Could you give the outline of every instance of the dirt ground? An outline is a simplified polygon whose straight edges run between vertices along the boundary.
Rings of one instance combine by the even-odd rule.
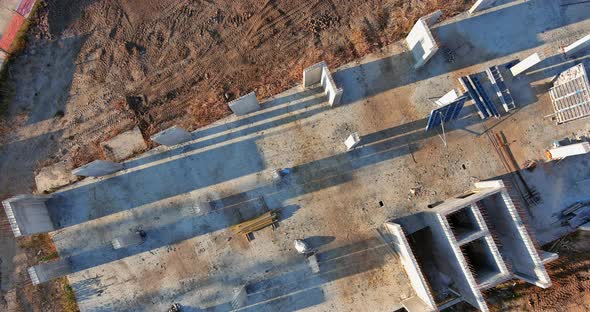
[[[559,259],[549,264],[548,269],[553,285],[547,289],[541,289],[522,282],[511,281],[491,290],[487,296],[493,311],[557,311],[580,312],[590,310],[590,263],[588,256],[590,249],[589,240],[590,236],[589,232],[578,231],[544,247],[544,250],[550,250],[559,254]]]
[[[267,1],[222,1],[189,0],[173,1],[139,0],[97,1],[91,0],[45,0],[32,20],[24,50],[15,52],[7,73],[7,80],[2,89],[2,103],[9,103],[0,125],[0,197],[34,191],[34,171],[43,165],[66,159],[75,167],[102,156],[98,144],[138,124],[145,137],[175,124],[193,130],[230,114],[226,102],[254,90],[261,99],[288,89],[300,81],[302,69],[323,59],[334,68],[403,38],[418,17],[440,8],[449,16],[465,10],[473,1],[358,0],[304,1],[271,0]],[[20,309],[27,311],[62,311],[68,309],[70,291],[64,279],[38,287],[19,285],[26,274],[26,267],[52,255],[51,243],[15,242],[5,230],[2,237],[3,258],[23,257],[19,267],[11,268],[14,286],[5,279],[2,283],[3,308],[20,310],[8,301],[18,298]]]

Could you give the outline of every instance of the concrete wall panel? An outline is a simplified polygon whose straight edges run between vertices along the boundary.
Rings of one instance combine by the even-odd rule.
[[[177,126],[173,126],[156,134],[151,137],[151,140],[165,146],[171,146],[183,143],[191,140],[192,138],[191,133]]]
[[[123,165],[114,162],[101,160],[96,160],[88,164],[73,170],[72,174],[79,176],[91,176],[95,177],[107,175],[118,171],[123,169]]]
[[[568,46],[564,48],[564,52],[566,56],[566,57],[570,57],[584,50],[589,49],[590,49],[590,34],[587,35]]]
[[[433,21],[436,16],[432,17],[427,16],[425,21],[424,17],[419,19],[414,26],[406,38],[406,43],[412,54],[415,60],[414,68],[419,68],[423,66],[432,58],[439,48],[437,43],[428,26],[427,20]]]
[[[511,67],[510,70],[513,76],[516,76],[524,72],[542,61],[541,57],[538,53],[534,53],[517,64]]]
[[[260,105],[256,97],[255,91],[250,93],[235,100],[230,102],[229,106],[233,113],[239,116],[243,115],[260,110]]]
[[[304,70],[303,75],[303,84],[304,88],[308,88],[313,85],[318,84],[321,82],[322,75],[323,71],[323,68],[327,66],[326,62],[322,61],[309,67]]]

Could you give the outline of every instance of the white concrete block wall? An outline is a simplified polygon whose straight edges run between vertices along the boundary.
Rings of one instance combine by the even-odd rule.
[[[510,196],[506,190],[501,192],[502,198],[513,220],[517,226],[518,234],[524,243],[526,247],[528,253],[533,260],[535,266],[534,271],[538,280],[536,281],[528,281],[538,286],[543,288],[547,288],[551,286],[551,282],[550,278],[540,257],[532,240],[529,235],[524,224],[519,215],[514,205]]]
[[[571,156],[580,155],[590,153],[590,142],[583,142],[581,143],[572,144],[551,149],[549,151],[551,158],[556,160],[565,158]]]
[[[445,216],[444,216],[435,212],[434,217],[441,226],[445,237],[449,242],[449,244],[455,257],[459,261],[460,269],[468,284],[473,297],[474,298],[465,298],[465,300],[482,311],[487,312],[489,309],[485,301],[477,283],[468,265],[447,221]]]
[[[192,138],[191,133],[182,128],[177,126],[173,126],[158,133],[152,136],[151,140],[159,144],[167,146],[171,146],[183,143],[191,140]]]
[[[387,222],[385,225],[386,232],[391,235],[393,247],[398,254],[414,290],[416,294],[428,307],[434,311],[436,311],[436,304],[433,297],[426,280],[412,251],[403,231],[400,225],[392,222]]]
[[[95,177],[102,176],[114,173],[123,169],[123,165],[121,164],[110,161],[99,160],[95,160],[95,161],[75,169],[71,172],[75,175],[80,176],[90,176]]]
[[[500,275],[505,276],[511,275],[504,261],[501,256],[498,248],[493,238],[490,234],[488,226],[485,222],[484,218],[479,209],[475,204],[472,204],[470,208],[474,214],[479,225],[481,229],[488,233],[485,238],[486,242],[492,253],[495,262],[500,270]]]
[[[338,88],[326,63],[323,61],[313,65],[305,69],[303,73],[303,84],[304,88],[308,88],[314,85],[319,84],[324,88],[324,93],[328,96],[328,100],[331,106],[334,106],[340,104],[343,93],[343,89]]]
[[[323,68],[327,68],[327,65],[325,61],[324,61],[317,63],[307,68],[303,71],[303,84],[304,88],[308,88],[316,84],[320,83],[322,78]]]
[[[332,107],[333,106],[340,104],[341,99],[343,94],[343,90],[338,88],[337,87],[329,70],[327,67],[324,67],[322,73],[321,80],[321,84],[325,91],[324,91],[328,96],[328,101]]]
[[[534,53],[520,62],[510,68],[510,70],[513,76],[516,76],[524,72],[542,61],[542,56],[538,53]]]
[[[423,66],[432,58],[439,48],[437,42],[432,34],[426,21],[421,17],[416,23],[406,38],[406,42],[416,62],[414,66],[417,69]]]
[[[479,0],[469,9],[469,13],[472,14],[478,11],[484,10],[490,8],[494,6],[497,1],[498,0]]]
[[[260,104],[256,97],[255,91],[250,93],[232,101],[228,104],[233,113],[239,116],[254,112],[260,110]]]
[[[576,41],[570,45],[566,47],[564,47],[564,53],[566,57],[570,57],[584,50],[589,49],[590,49],[590,33],[582,38]]]

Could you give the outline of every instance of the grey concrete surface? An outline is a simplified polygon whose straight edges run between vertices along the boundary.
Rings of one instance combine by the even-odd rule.
[[[414,70],[412,54],[402,41],[333,71],[334,83],[346,91],[339,106],[331,107],[321,89],[304,90],[301,85],[260,103],[260,109],[245,116],[234,115],[192,133],[195,139],[175,148],[160,147],[124,162],[125,170],[104,178],[84,180],[57,192],[47,205],[60,230],[50,233],[62,257],[70,257],[75,273],[68,276],[82,311],[131,311],[164,310],[173,302],[179,302],[189,311],[229,311],[234,288],[248,284],[245,311],[348,311],[353,310],[390,311],[400,307],[402,301],[415,296],[398,259],[375,238],[374,229],[390,219],[424,210],[427,205],[463,192],[476,180],[509,177],[484,131],[505,131],[518,164],[530,159],[541,159],[552,141],[589,127],[586,119],[558,126],[542,117],[552,111],[547,84],[555,74],[577,62],[587,62],[587,54],[573,60],[564,60],[559,47],[570,44],[590,29],[590,22],[583,10],[589,3],[567,8],[550,1],[514,1],[470,17],[467,12],[430,29],[449,52],[439,51],[419,73]],[[456,86],[457,77],[482,72],[492,65],[503,65],[536,52],[545,52],[548,57],[517,79],[506,79],[518,109],[498,120],[481,121],[470,104],[457,120],[445,126],[446,148],[436,131],[425,133],[426,117],[434,105],[429,99],[439,97]],[[543,197],[543,203],[529,209],[532,223],[543,243],[570,230],[550,225],[556,220],[554,214],[584,194],[584,185],[575,183],[590,177],[588,159],[573,157],[522,174]],[[257,199],[262,196],[270,209],[282,209],[278,228],[258,231],[251,243],[227,230],[247,212],[258,207]],[[317,249],[320,274],[314,274],[305,259],[293,250],[292,241],[311,236],[334,238]],[[110,240],[141,226],[148,234],[142,245],[113,251]],[[342,143],[351,132],[361,133],[362,146],[344,153]],[[287,179],[273,180],[274,168],[293,168],[293,172]],[[210,213],[197,208],[202,202],[210,202]],[[472,302],[480,300],[475,293]]]

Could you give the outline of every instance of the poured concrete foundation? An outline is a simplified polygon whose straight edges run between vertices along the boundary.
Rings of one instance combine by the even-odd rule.
[[[77,176],[90,176],[95,177],[107,175],[118,171],[123,169],[123,165],[121,164],[110,161],[99,160],[95,160],[95,161],[73,170],[72,173]]]
[[[12,230],[15,236],[16,237],[48,232],[55,230],[54,225],[50,217],[45,202],[52,197],[50,196],[19,195],[3,201],[2,203],[10,224]]]
[[[258,100],[257,100],[255,92],[252,92],[235,100],[228,103],[229,107],[233,113],[239,116],[254,112],[260,110],[260,105]]]
[[[60,259],[53,261],[39,264],[29,268],[28,269],[29,276],[33,284],[36,285],[73,273],[72,267],[68,259],[60,258]]]
[[[177,126],[173,126],[156,134],[151,137],[151,140],[159,144],[167,146],[171,146],[183,143],[191,140],[192,138],[191,133]]]
[[[462,196],[444,201],[429,211],[395,220],[385,224],[386,231],[392,238],[389,242],[400,257],[417,296],[427,307],[429,302],[434,302],[436,309],[444,308],[461,301],[465,301],[483,312],[489,310],[481,292],[495,286],[511,278],[517,278],[544,288],[549,287],[551,283],[543,264],[556,258],[555,254],[543,252],[541,258],[528,233],[512,199],[502,181],[476,182],[474,191]]]

